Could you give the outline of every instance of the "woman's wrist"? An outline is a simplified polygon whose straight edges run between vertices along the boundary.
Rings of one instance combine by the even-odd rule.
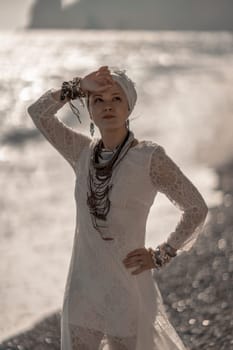
[[[177,254],[177,253],[176,249],[172,247],[167,243],[162,243],[164,244],[159,245],[155,250],[150,247],[148,250],[151,255],[152,260],[153,262],[154,268],[159,269],[161,268],[168,263],[169,263],[171,259],[175,257]]]
[[[175,257],[177,254],[177,249],[173,247],[169,244],[166,242],[160,245],[161,249],[165,250],[166,253],[172,257]]]
[[[82,78],[80,77],[74,77],[72,80],[68,81],[64,81],[62,84],[60,92],[60,96],[58,98],[58,93],[56,93],[54,97],[61,102],[64,101],[64,103],[69,102],[72,111],[77,117],[80,123],[81,123],[81,119],[80,118],[81,114],[79,108],[73,104],[72,104],[71,100],[79,99],[80,103],[84,109],[85,105],[83,99],[87,96],[86,92],[82,90],[81,85]]]
[[[80,87],[82,91],[86,94],[88,94],[88,90],[85,89],[84,84],[83,78],[80,78]]]
[[[61,92],[62,90],[60,89],[56,89],[58,90],[55,90],[51,92],[51,97],[52,95],[53,99],[57,101],[57,102],[61,102],[60,95],[61,97]],[[68,97],[67,99],[66,97],[63,101],[64,103],[69,101]]]

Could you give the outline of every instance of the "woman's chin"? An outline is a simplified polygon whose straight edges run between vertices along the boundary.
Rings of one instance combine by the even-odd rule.
[[[110,124],[112,125],[104,125],[103,127],[103,125],[99,128],[101,132],[111,131],[115,131],[115,132],[120,129],[124,130],[122,129],[124,129],[124,125],[119,125],[112,123]]]

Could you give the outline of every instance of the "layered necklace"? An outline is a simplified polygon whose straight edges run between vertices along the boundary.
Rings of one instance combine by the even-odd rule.
[[[99,140],[97,144],[94,147],[91,157],[88,178],[88,183],[87,202],[92,220],[93,227],[99,232],[103,240],[113,240],[114,238],[108,236],[104,236],[104,232],[108,226],[103,223],[107,221],[107,215],[110,209],[111,203],[109,196],[113,186],[110,182],[112,177],[112,173],[119,162],[123,159],[130,148],[137,142],[132,131],[128,130],[127,134],[123,141],[113,151],[104,149],[102,140]]]

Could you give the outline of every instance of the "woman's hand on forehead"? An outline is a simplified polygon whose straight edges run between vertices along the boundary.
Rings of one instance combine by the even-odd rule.
[[[108,67],[109,66],[102,66],[97,70],[100,71],[108,71],[110,74],[110,71]]]
[[[112,78],[111,75],[110,71],[108,67],[109,66],[103,66],[99,68],[96,72],[96,76],[101,77],[99,76],[103,76],[107,77],[107,76],[111,78]]]
[[[81,84],[81,88],[85,91],[87,91],[91,93],[96,92],[101,92],[113,86],[114,82],[114,81],[107,66],[103,66],[98,69],[98,70],[91,73],[87,75],[82,79]]]

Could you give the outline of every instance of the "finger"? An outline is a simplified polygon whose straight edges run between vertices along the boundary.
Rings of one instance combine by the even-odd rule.
[[[103,74],[101,75],[105,74],[109,74],[111,73],[107,70],[100,70],[96,72],[99,76],[100,75]]]
[[[149,264],[145,263],[143,265],[138,267],[136,270],[132,271],[132,274],[137,274],[144,271],[149,270],[154,267]]]
[[[102,66],[98,69],[100,70],[101,69],[108,69],[108,68],[107,64],[106,66]]]
[[[110,74],[110,71],[108,67],[107,66],[106,67],[102,67],[96,71],[100,72],[109,72]]]
[[[107,72],[102,73],[98,72],[96,75],[96,79],[99,78],[97,79],[104,78],[108,79],[112,81],[113,81],[113,79],[109,73]]]
[[[96,81],[102,88],[105,84],[106,87],[106,85],[111,86],[113,86],[114,83],[110,80],[106,78],[102,78],[100,79],[96,79]]]
[[[98,79],[111,79],[109,80],[113,81],[113,79],[109,73],[97,73],[95,78]]]
[[[142,258],[142,253],[131,253],[125,257],[127,258],[125,259],[134,259],[137,258],[135,259]]]
[[[98,70],[98,72],[105,73],[109,73],[110,75],[110,71],[108,67],[106,67],[108,66],[104,67]]]
[[[106,73],[104,73],[102,74],[97,76],[98,78],[99,80],[99,78],[106,79],[109,81],[111,81],[113,84],[114,81],[110,74]]]
[[[127,254],[127,257],[140,255],[144,253],[145,252],[145,248],[138,248],[140,249],[136,249]]]
[[[113,86],[109,84],[110,85],[107,85],[101,86],[95,89],[96,92],[102,92],[106,90],[111,88]]]
[[[96,78],[95,80],[98,85],[106,85],[104,84],[112,85],[113,87],[114,83],[111,79],[107,78],[103,78],[103,77],[101,78]]]
[[[109,73],[110,75],[110,72],[108,68],[102,68],[100,69],[96,72],[101,73],[103,74],[104,73]]]
[[[140,265],[137,263],[131,263],[129,264],[125,264],[125,266],[128,270],[128,268],[138,267]]]
[[[139,260],[140,261],[142,260],[137,258],[139,258],[139,256],[133,256],[129,257],[125,257],[127,258],[123,259],[123,263],[126,264],[137,262],[137,264]]]
[[[104,83],[104,82],[113,84],[114,83],[112,79],[108,76],[99,76],[94,79],[99,83],[102,83],[100,82]]]
[[[132,272],[131,274],[134,275],[136,275],[144,271],[146,269],[143,267],[141,267],[133,271]]]
[[[127,267],[131,267],[138,266],[140,262],[141,263],[142,262],[144,266],[144,263],[140,260],[133,260],[135,261],[131,261],[125,262],[125,266]]]

